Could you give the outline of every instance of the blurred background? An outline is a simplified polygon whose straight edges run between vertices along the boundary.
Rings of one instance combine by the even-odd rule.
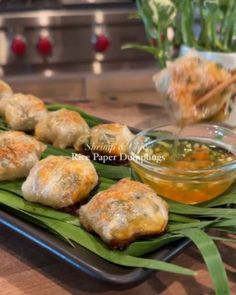
[[[0,76],[12,86],[15,92],[31,93],[47,101],[61,101],[71,103],[83,102],[86,108],[98,115],[103,115],[99,110],[99,105],[103,103],[103,108],[113,109],[113,105],[117,109],[126,107],[127,116],[134,117],[136,121],[140,119],[139,109],[141,103],[142,120],[149,120],[152,113],[156,118],[156,113],[153,109],[152,105],[159,109],[159,104],[151,77],[157,70],[157,66],[152,56],[144,52],[133,49],[127,50],[121,50],[121,45],[128,42],[141,43],[146,43],[146,39],[142,21],[131,16],[136,12],[135,1],[131,0],[10,0],[0,0]],[[114,114],[110,112],[106,118],[114,120]],[[133,109],[131,114],[129,107]]]
[[[109,120],[116,121],[140,128],[163,124],[169,121],[162,102],[156,93],[152,79],[154,73],[158,72],[158,64],[152,55],[140,50],[133,49],[121,50],[122,45],[127,43],[148,44],[155,48],[163,43],[154,38],[150,39],[151,29],[146,33],[143,22],[135,16],[137,12],[135,0],[0,0],[0,79],[6,80],[16,92],[20,92],[33,94],[43,99],[47,102],[60,102],[77,104],[92,114]],[[197,35],[200,29],[199,16],[194,14],[190,33]],[[193,48],[191,44],[185,43],[183,35],[175,46],[175,42],[170,42],[173,46],[176,57],[179,46],[183,44]],[[236,106],[228,123],[235,126],[236,114]],[[168,41],[164,35],[160,37],[164,43]],[[158,20],[165,23],[169,15],[164,16],[164,20]],[[185,17],[186,14],[180,6],[180,10]],[[169,54],[167,49],[164,54]],[[204,41],[208,42],[210,37]]]

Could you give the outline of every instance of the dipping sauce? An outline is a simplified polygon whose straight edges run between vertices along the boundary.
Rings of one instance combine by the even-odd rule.
[[[221,166],[231,162],[235,160],[236,158],[234,154],[219,146],[212,144],[199,143],[195,141],[183,140],[177,140],[175,141],[161,141],[153,146],[140,151],[140,156],[144,158],[147,157],[151,160],[150,161],[166,167],[170,167],[174,168],[191,170],[206,169],[213,167]]]
[[[222,145],[217,145],[213,142],[189,140],[168,140],[151,143],[139,151],[138,155],[141,159],[145,159],[150,163],[155,165],[156,171],[147,170],[144,165],[138,165],[135,161],[131,161],[131,165],[134,170],[139,176],[143,182],[148,184],[161,196],[175,200],[179,202],[190,204],[195,204],[209,200],[225,192],[233,182],[235,178],[235,173],[224,173],[221,168],[226,166],[236,160],[236,156]]]

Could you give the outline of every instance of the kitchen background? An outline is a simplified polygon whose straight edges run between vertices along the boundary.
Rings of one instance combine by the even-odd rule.
[[[31,93],[49,102],[54,101],[77,104],[82,108],[93,114],[109,120],[116,121],[140,128],[161,124],[169,120],[161,101],[157,96],[152,80],[152,76],[157,70],[157,66],[152,56],[136,50],[121,50],[121,45],[127,42],[145,43],[145,33],[141,21],[130,17],[136,10],[134,0],[4,0],[0,0],[0,79],[4,79],[11,85],[15,92]],[[109,290],[99,283],[81,273],[80,275],[68,266],[60,263],[43,251],[39,251],[26,241],[0,227],[2,275],[1,290],[6,290],[7,294],[90,294],[96,292],[112,295],[121,293]],[[123,294],[176,294],[176,290],[181,294],[212,294],[210,279],[197,251],[193,247],[175,259],[174,263],[200,270],[197,282],[194,278],[179,276],[171,276],[167,273],[157,273],[153,278],[131,290],[123,291]],[[235,252],[230,245],[221,243],[220,248],[228,269],[232,269],[230,278],[232,286],[235,290],[235,279],[233,270],[235,265]]]
[[[141,127],[151,126],[151,121],[155,124],[166,120],[166,114],[162,107],[162,103],[157,97],[152,80],[152,76],[157,70],[157,66],[152,57],[145,53],[134,49],[126,50],[121,50],[122,44],[129,42],[146,43],[143,24],[132,16],[136,10],[134,0],[102,0],[98,1],[90,0],[45,0],[41,1],[33,0],[1,0],[0,5],[0,77],[5,80],[18,92],[31,93],[47,101],[63,101],[76,104],[79,100],[81,106],[96,115],[104,116],[104,110],[108,110],[106,118],[112,120],[119,116],[121,107],[125,119],[126,112],[130,120],[130,125]]]
[[[78,104],[90,113],[107,119],[124,123],[141,128],[165,123],[169,121],[162,102],[157,95],[152,80],[152,76],[158,69],[156,63],[151,55],[134,49],[122,50],[121,46],[127,42],[145,44],[146,40],[144,28],[142,22],[133,16],[136,11],[135,0],[0,0],[0,77],[8,82],[13,88],[15,92],[31,93],[47,101],[57,101]],[[236,126],[236,107],[227,123]]]

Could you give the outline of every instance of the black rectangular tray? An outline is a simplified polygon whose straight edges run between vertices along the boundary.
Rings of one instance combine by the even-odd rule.
[[[8,228],[14,232],[22,236],[48,251],[48,253],[53,255],[77,269],[96,279],[104,282],[120,289],[123,288],[125,289],[140,284],[156,271],[155,270],[140,268],[135,268],[119,266],[107,261],[79,245],[74,248],[48,231],[25,220],[15,214],[14,211],[3,206],[0,210],[0,224]],[[150,254],[145,256],[146,257],[163,261],[169,261],[181,252],[191,243],[190,240],[184,239],[180,239],[177,241],[169,244]],[[141,131],[139,129],[133,128],[129,129],[134,133]],[[109,120],[100,119],[105,123],[111,123]]]
[[[123,267],[106,261],[88,250],[79,245],[74,248],[46,230],[29,222],[24,220],[20,217],[14,215],[14,212],[9,211],[4,207],[0,209],[0,224],[10,229],[14,232],[30,240],[37,245],[47,250],[51,254],[71,265],[76,269],[85,273],[99,280],[109,284],[112,284],[114,288],[117,287],[128,288],[137,285],[147,279],[155,270],[140,268]],[[147,256],[147,257],[164,261],[168,261],[178,254],[191,243],[190,241],[185,239],[181,239],[166,246]]]

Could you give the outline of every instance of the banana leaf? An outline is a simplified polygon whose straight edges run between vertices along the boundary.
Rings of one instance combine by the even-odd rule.
[[[187,205],[168,200],[171,212],[177,214],[186,215],[206,217],[226,218],[230,219],[235,218],[236,218],[236,210],[232,208],[233,209],[223,208],[209,208],[197,206]]]
[[[230,291],[227,277],[223,262],[219,252],[215,244],[212,239],[206,233],[199,229],[189,229],[181,230],[179,233],[183,235],[192,240],[201,253],[204,260],[207,266],[208,270],[213,282],[216,295],[230,295]]]
[[[13,193],[12,193],[5,191],[0,190],[0,204],[2,204],[17,210],[30,213],[36,216],[42,216],[50,218],[54,220],[58,220],[76,225],[80,225],[79,218],[70,214],[66,213],[38,204],[29,202],[18,196]]]
[[[134,256],[141,256],[145,254],[147,254],[153,251],[155,251],[164,246],[172,242],[174,242],[178,240],[183,236],[179,234],[173,234],[168,233],[156,238],[137,241],[132,243],[128,248],[124,250],[124,253]]]
[[[231,242],[236,243],[236,237],[235,239],[231,238],[226,238],[222,237],[214,236],[211,235],[211,238],[216,241],[220,241]]]
[[[140,257],[185,237],[192,240],[199,249],[207,265],[213,281],[217,294],[229,294],[228,291],[227,279],[220,256],[213,240],[224,240],[235,242],[235,239],[228,239],[215,236],[212,237],[203,231],[213,228],[223,232],[236,234],[236,211],[235,207],[229,208],[230,203],[236,205],[236,183],[223,195],[211,201],[200,204],[198,206],[186,205],[167,199],[170,209],[169,220],[169,224],[166,232],[160,236],[151,238],[141,239],[130,244],[128,248],[123,251],[112,251],[98,238],[86,232],[80,225],[79,218],[70,214],[44,206],[37,204],[28,202],[22,198],[21,185],[24,180],[16,180],[18,181],[4,182],[0,182],[0,206],[6,206],[13,209],[16,213],[25,218],[30,222],[34,222],[57,235],[73,246],[79,244],[107,260],[120,265],[132,267],[142,267],[168,271],[188,275],[194,275],[193,271],[172,264]],[[108,188],[121,178],[128,177],[134,178],[132,172],[129,166],[118,166],[102,164],[94,162],[95,167],[99,176],[99,185],[96,191],[101,191]],[[65,107],[80,112],[83,117],[90,122],[90,126],[97,125],[100,121],[83,112],[78,108],[65,105],[56,104],[47,107],[51,111]],[[75,151],[72,149],[59,149],[49,145],[47,149],[42,156],[43,158],[49,155],[59,155],[70,156]],[[8,129],[3,120],[0,120],[0,130]],[[217,269],[216,273],[212,272],[215,267]]]
[[[186,268],[162,261],[144,258],[140,258],[125,254],[124,252],[112,250],[108,249],[106,245],[99,239],[87,232],[79,226],[78,218],[65,213],[61,212],[35,204],[32,204],[16,196],[7,192],[0,191],[0,204],[4,204],[4,205],[17,210],[26,215],[27,221],[31,216],[31,223],[37,221],[36,223],[45,227],[50,231],[56,233],[65,240],[74,242],[82,246],[106,260],[122,266],[135,267],[140,267],[153,269],[188,275],[194,275],[195,272]]]

